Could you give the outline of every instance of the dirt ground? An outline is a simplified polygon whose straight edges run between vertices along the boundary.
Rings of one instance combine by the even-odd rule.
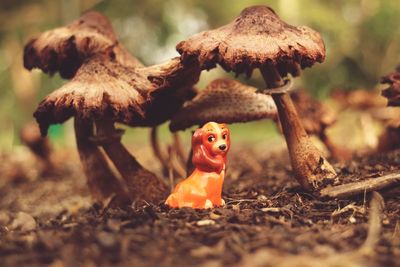
[[[303,192],[292,177],[286,151],[271,153],[255,158],[252,151],[243,151],[230,157],[223,195],[227,206],[210,210],[170,209],[161,203],[157,205],[147,205],[138,208],[112,209],[91,202],[79,162],[75,156],[66,155],[59,173],[46,177],[33,173],[36,165],[23,166],[24,162],[32,162],[27,158],[17,164],[4,154],[1,159],[2,180],[0,184],[0,266],[200,266],[204,267],[231,266],[400,266],[400,187],[380,192],[385,204],[381,213],[371,212],[371,194],[345,200],[321,200],[308,193]],[[345,164],[335,164],[340,183],[363,179],[400,171],[400,149],[387,154],[358,158]]]

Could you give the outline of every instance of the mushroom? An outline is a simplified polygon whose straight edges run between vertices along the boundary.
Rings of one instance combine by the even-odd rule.
[[[336,122],[336,118],[337,114],[332,109],[325,105],[321,102],[313,98],[304,90],[297,90],[290,93],[291,98],[294,104],[297,111],[301,118],[302,124],[306,131],[310,135],[316,135],[324,144],[329,151],[332,157],[337,160],[341,161],[345,161],[351,159],[351,152],[346,149],[339,147],[335,144],[332,141],[326,134],[326,128],[332,125]]]
[[[177,57],[163,64],[147,67],[127,68],[106,55],[100,54],[89,59],[83,63],[72,80],[57,90],[48,95],[39,105],[34,115],[40,126],[42,133],[45,135],[50,124],[61,123],[74,116],[78,122],[75,130],[80,133],[79,121],[87,120],[95,123],[97,136],[90,139],[102,147],[124,179],[130,194],[136,200],[142,200],[156,202],[163,199],[168,191],[166,185],[157,176],[143,168],[120,142],[122,132],[114,128],[114,123],[118,122],[133,126],[155,126],[169,119],[179,108],[185,100],[178,97],[182,91],[188,90],[197,80],[200,72],[195,64],[185,68]]]
[[[138,60],[133,57],[119,44],[110,22],[104,15],[94,11],[90,11],[68,25],[44,32],[40,36],[29,41],[24,50],[24,66],[29,70],[35,68],[39,68],[46,73],[51,74],[59,72],[62,78],[71,79],[84,61],[84,60],[96,54],[108,51],[112,52],[117,61],[126,66],[134,67],[143,65]]]
[[[342,109],[350,108],[363,111],[367,110],[368,111],[373,113],[373,115],[379,117],[380,113],[382,112],[382,108],[386,107],[386,102],[384,98],[380,96],[381,92],[378,90],[370,90],[360,89],[348,91],[341,90],[337,89],[331,93],[331,97],[338,102]]]
[[[386,128],[382,134],[380,135],[378,144],[377,151],[382,153],[385,152],[391,151],[400,148],[400,117],[399,119],[395,119],[388,122],[386,126]]]
[[[388,106],[400,106],[400,65],[396,67],[396,71],[387,75],[382,78],[381,83],[390,85],[389,86],[389,87],[382,91],[382,95],[388,99]]]
[[[334,90],[331,95],[338,105],[338,109],[342,112],[344,110],[351,110],[351,116],[356,117],[357,125],[358,123],[362,134],[363,143],[369,148],[365,151],[370,151],[374,152],[378,144],[379,140],[376,130],[376,122],[384,126],[387,122],[399,117],[400,112],[395,109],[387,108],[387,100],[380,94],[382,94],[381,90],[374,90],[358,89],[356,90],[347,91],[339,90]]]
[[[378,152],[385,152],[396,149],[400,148],[400,118],[396,118],[391,120],[387,125],[386,129],[379,139],[378,148]],[[382,95],[388,99],[388,106],[400,106],[400,65],[396,67],[396,71],[387,75],[382,78],[381,82],[385,84],[389,84],[389,87],[382,91]]]
[[[98,12],[90,11],[66,26],[47,31],[35,38],[29,41],[24,50],[24,66],[28,69],[39,68],[46,73],[51,75],[58,71],[63,78],[72,78],[85,60],[99,54],[103,54],[114,59],[124,66],[135,67],[143,66],[140,62],[129,54],[118,42],[112,28],[111,24],[107,18]],[[83,169],[88,180],[88,185],[92,195],[97,200],[104,200],[113,195],[118,195],[117,203],[125,203],[129,198],[127,191],[117,179],[114,173],[108,163],[103,152],[94,144],[88,140],[94,132],[94,127],[91,121],[83,118],[77,117],[74,125],[77,145]],[[43,135],[47,132],[47,126],[41,129]]]
[[[20,138],[23,144],[25,144],[38,159],[43,162],[44,168],[43,170],[44,174],[52,174],[55,168],[55,163],[52,157],[53,150],[49,140],[47,137],[42,137],[39,129],[36,123],[30,122],[23,126],[20,132]]]
[[[218,63],[227,71],[233,71],[237,74],[246,73],[249,77],[255,68],[259,68],[268,88],[262,90],[268,93],[269,89],[275,101],[290,155],[292,166],[295,176],[301,185],[306,189],[314,190],[325,184],[325,181],[332,181],[336,176],[334,169],[313,144],[309,139],[300,121],[295,108],[288,93],[283,90],[270,90],[273,88],[282,87],[285,83],[282,77],[289,75],[298,76],[303,68],[310,67],[316,62],[322,62],[325,57],[325,49],[323,41],[319,33],[305,26],[296,27],[283,22],[271,8],[264,6],[254,6],[244,9],[234,21],[220,28],[199,33],[177,45],[177,49],[184,61],[193,57],[197,59],[203,69],[211,69]]]
[[[213,81],[204,89],[199,92],[197,96],[190,101],[186,102],[181,110],[177,114],[172,117],[169,127],[172,132],[183,130],[195,125],[200,127],[209,121],[213,121],[219,123],[231,123],[246,122],[268,118],[275,118],[277,115],[277,109],[271,96],[260,93],[258,93],[256,88],[242,84],[238,81],[227,79],[218,79]],[[188,175],[192,172],[193,168],[191,160],[191,151],[186,167]]]

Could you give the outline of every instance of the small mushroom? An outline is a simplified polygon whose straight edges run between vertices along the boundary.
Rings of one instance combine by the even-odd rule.
[[[351,159],[351,152],[346,149],[339,147],[333,143],[331,139],[327,136],[326,131],[327,128],[335,123],[337,115],[334,110],[325,105],[321,102],[313,98],[304,90],[297,90],[290,93],[293,102],[301,118],[302,124],[306,131],[310,135],[315,135],[323,142],[333,158],[340,161],[345,161]]]
[[[295,108],[288,94],[279,90],[271,89],[284,86],[285,82],[282,78],[288,75],[298,76],[303,68],[310,67],[317,62],[322,62],[325,58],[325,49],[323,41],[319,33],[305,26],[296,27],[283,22],[272,9],[266,6],[254,6],[244,9],[234,21],[220,28],[199,33],[177,45],[177,49],[184,61],[194,57],[199,61],[203,69],[209,69],[218,64],[228,71],[233,71],[238,74],[245,73],[249,76],[255,68],[259,68],[267,85],[266,94],[268,90],[275,91],[272,95],[277,107],[281,123],[288,147],[294,174],[301,185],[306,189],[314,190],[325,184],[325,181],[332,181],[336,176],[334,169],[309,139],[301,123]]]
[[[119,44],[110,22],[104,15],[94,11],[90,11],[68,25],[44,32],[40,36],[29,41],[24,50],[24,66],[29,70],[35,68],[39,68],[49,74],[60,73],[61,77],[69,79],[73,77],[80,66],[86,59],[96,54],[108,51],[123,65],[133,67],[142,65],[138,60],[133,57]]]
[[[78,121],[85,120],[95,122],[97,137],[90,138],[97,144],[103,146],[105,152],[112,161],[124,179],[130,193],[135,200],[141,200],[156,202],[162,199],[167,193],[167,187],[157,176],[143,168],[121,143],[120,140],[122,133],[114,127],[114,123],[118,122],[133,126],[155,126],[169,119],[180,107],[185,99],[180,99],[181,91],[189,90],[199,77],[199,71],[196,63],[189,67],[183,66],[178,57],[163,64],[147,67],[128,68],[106,55],[101,54],[87,60],[81,66],[72,80],[57,90],[48,95],[39,105],[34,115],[38,122],[44,135],[49,125],[57,123],[61,123],[74,116]],[[80,128],[75,130],[80,133]]]
[[[385,98],[381,97],[381,92],[377,90],[370,90],[360,89],[348,91],[341,90],[337,89],[332,92],[331,97],[338,102],[342,109],[351,108],[356,110],[372,112],[372,115],[379,117],[382,112],[382,108],[386,107],[386,102]]]
[[[381,90],[374,90],[359,89],[348,91],[338,90],[332,91],[331,97],[337,102],[339,111],[350,110],[352,115],[356,117],[358,126],[361,130],[363,143],[368,147],[370,151],[375,151],[379,141],[376,131],[375,123],[379,122],[382,126],[387,124],[387,122],[399,117],[400,111],[396,109],[387,107],[387,100],[382,95]]]
[[[271,96],[260,93],[258,93],[256,88],[242,84],[238,81],[227,79],[218,79],[211,82],[205,89],[201,90],[195,98],[185,103],[183,108],[175,115],[172,118],[169,126],[170,130],[174,132],[188,128],[195,125],[200,127],[210,121],[214,121],[218,123],[230,123],[247,122],[251,121],[277,117],[277,109]],[[186,167],[188,175],[192,172],[193,168],[191,160],[191,151]]]
[[[49,140],[47,137],[42,137],[39,128],[35,122],[29,122],[23,126],[20,132],[20,138],[23,144],[25,144],[32,152],[44,165],[43,174],[52,174],[55,168],[55,163],[52,157],[53,150]]]
[[[382,153],[394,150],[400,148],[400,117],[399,119],[395,119],[387,123],[386,128],[379,138],[378,147],[377,146],[377,151]]]
[[[388,106],[400,106],[400,64],[396,69],[396,71],[387,75],[382,78],[381,83],[390,85],[389,86],[389,87],[382,91],[382,95],[388,99]]]

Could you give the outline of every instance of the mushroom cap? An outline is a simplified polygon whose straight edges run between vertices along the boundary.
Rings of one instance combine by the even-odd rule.
[[[275,118],[277,115],[277,110],[274,102],[271,96],[260,93],[258,93],[256,88],[244,85],[237,81],[228,79],[218,79],[211,82],[205,89],[201,90],[197,96],[191,100],[185,103],[183,108],[171,119],[170,127],[171,131],[183,130],[194,125],[202,125],[210,121],[214,121],[220,123],[230,123],[245,122],[269,118]]]
[[[99,53],[111,53],[113,57],[123,65],[133,67],[142,65],[139,61],[130,55],[118,42],[110,21],[103,15],[94,11],[90,11],[68,25],[44,32],[39,36],[29,41],[24,49],[24,66],[28,69],[39,68],[50,75],[59,72],[62,77],[68,79],[73,77],[80,66],[88,58]]]
[[[308,134],[320,134],[327,127],[332,125],[336,122],[337,116],[336,112],[321,102],[317,100],[312,97],[304,90],[298,90],[290,93],[291,98],[299,115],[301,119],[302,124]]]
[[[389,86],[389,87],[382,91],[382,95],[388,99],[388,106],[400,106],[400,65],[396,67],[396,71],[387,75],[383,77],[382,78],[381,83],[390,85]]]
[[[193,56],[199,60],[202,68],[209,69],[214,67],[219,63],[226,71],[233,71],[238,74],[243,73],[250,75],[253,69],[262,67],[267,64],[274,65],[283,78],[289,73],[296,77],[299,73],[299,67],[303,68],[312,66],[316,62],[322,62],[325,58],[325,48],[324,43],[319,33],[305,26],[294,27],[281,20],[277,14],[270,8],[266,6],[253,6],[244,9],[238,17],[230,23],[222,27],[212,30],[201,32],[184,41],[180,42],[177,46],[177,51],[182,55],[183,59]]]
[[[23,144],[30,148],[32,152],[36,154],[38,156],[44,159],[48,159],[51,153],[51,146],[48,139],[41,136],[39,129],[37,124],[33,122],[29,122],[22,127],[20,133],[20,138]]]
[[[385,98],[381,97],[381,91],[377,90],[369,90],[361,89],[346,91],[338,89],[339,90],[335,90],[331,93],[331,97],[336,100],[339,104],[345,108],[351,108],[361,110],[368,110],[373,109],[382,108],[386,106],[387,102]]]
[[[85,119],[98,120],[107,119],[133,126],[154,126],[167,120],[180,108],[185,100],[185,92],[188,92],[197,81],[200,73],[198,66],[193,64],[186,68],[177,57],[165,63],[149,67],[129,68],[114,60],[104,55],[98,55],[85,61],[76,73],[75,77],[60,88],[49,94],[39,105],[34,114],[43,135],[46,135],[48,127],[52,124],[62,123],[74,115]]]

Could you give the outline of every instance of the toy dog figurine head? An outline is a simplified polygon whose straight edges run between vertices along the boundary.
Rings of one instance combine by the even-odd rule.
[[[202,128],[197,129],[194,134],[192,140],[192,144],[193,154],[192,161],[195,168],[191,175],[176,186],[173,192],[167,199],[165,203],[169,206],[174,208],[189,207],[203,209],[224,205],[224,202],[221,196],[225,173],[226,156],[230,146],[230,139],[229,130],[225,124],[219,124],[214,122],[210,122],[205,124]]]
[[[226,156],[228,151],[230,147],[230,135],[229,130],[225,124],[220,124],[213,122],[208,122],[203,127],[196,130],[192,138],[192,144],[193,154],[192,161],[194,166],[201,171],[214,172],[220,173],[224,169],[226,162]]]

